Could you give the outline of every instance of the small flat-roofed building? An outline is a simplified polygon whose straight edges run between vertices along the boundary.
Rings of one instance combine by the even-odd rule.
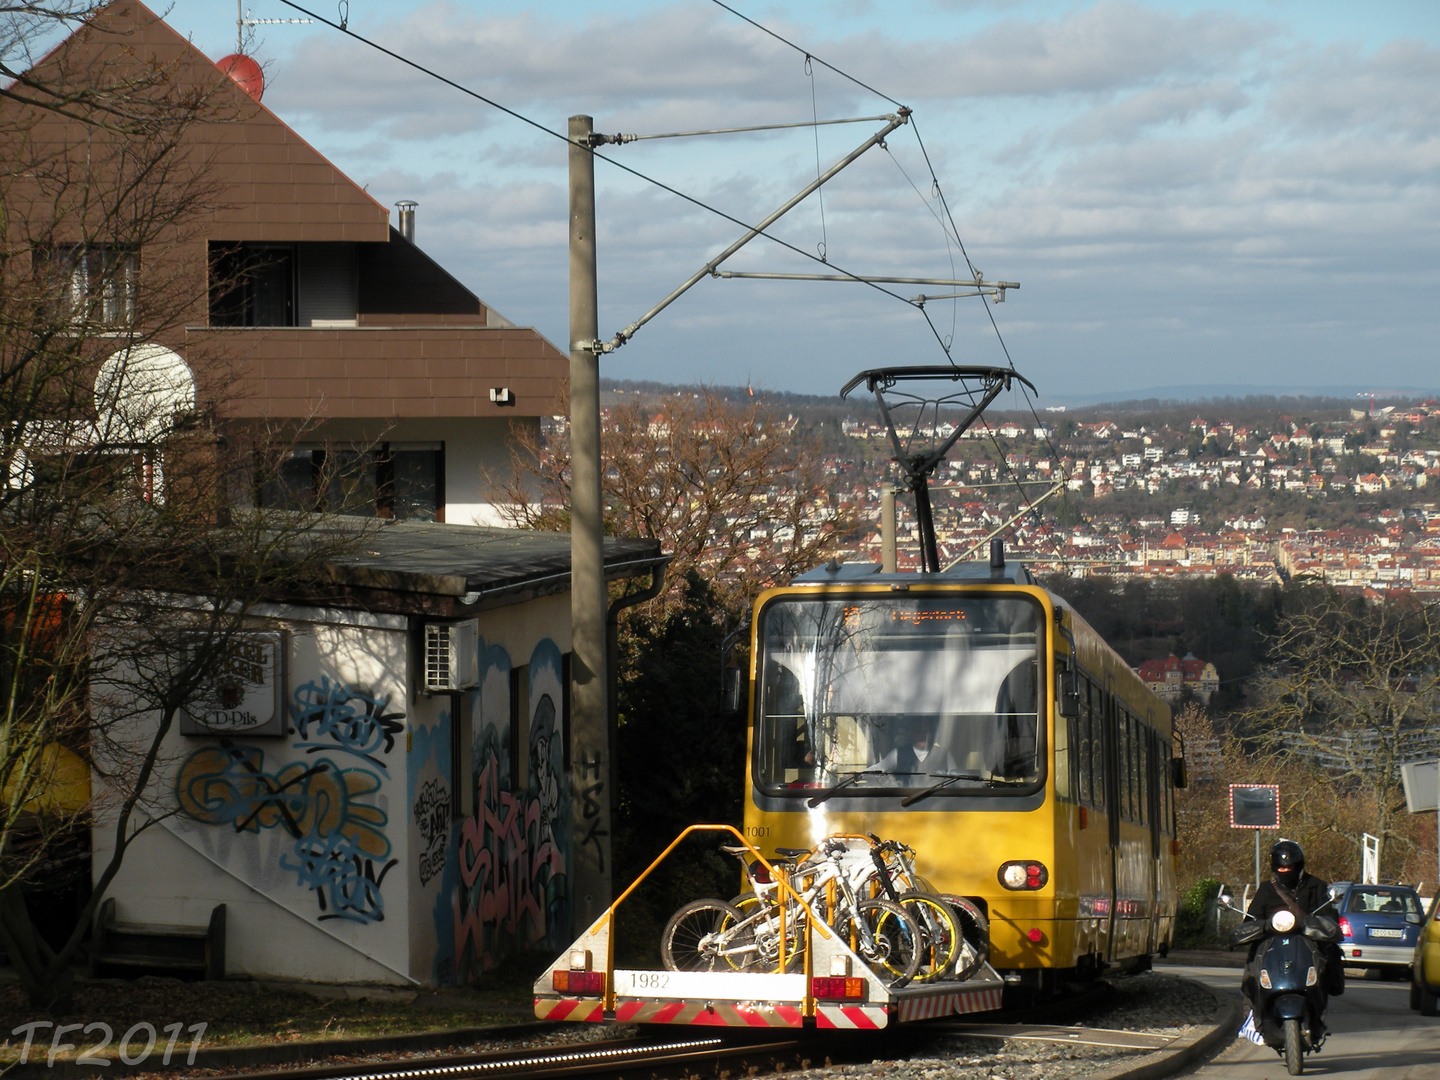
[[[398,521],[372,526],[354,552],[335,559],[324,603],[280,599],[254,608],[235,647],[240,679],[224,712],[187,714],[164,737],[160,768],[149,789],[153,823],[133,844],[108,892],[117,923],[204,927],[218,905],[225,905],[225,974],[360,983],[445,984],[467,980],[519,951],[562,949],[584,928],[573,926],[569,868],[587,825],[582,763],[571,761],[569,737],[569,536]],[[610,579],[658,574],[666,561],[655,541],[606,538],[605,566]],[[97,775],[98,813],[92,831],[96,874],[114,842],[104,814],[104,778]]]

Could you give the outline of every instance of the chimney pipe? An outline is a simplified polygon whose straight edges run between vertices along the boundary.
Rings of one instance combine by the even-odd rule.
[[[398,230],[403,237],[413,244],[415,240],[415,210],[419,203],[412,200],[400,200],[395,203],[398,210]]]

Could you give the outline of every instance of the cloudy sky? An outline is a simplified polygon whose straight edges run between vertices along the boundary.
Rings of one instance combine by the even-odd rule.
[[[349,28],[555,131],[571,113],[591,113],[602,132],[644,133],[875,116],[909,105],[915,116],[771,230],[801,253],[758,239],[726,264],[734,270],[823,271],[806,253],[857,274],[958,277],[965,261],[945,232],[931,167],[974,266],[1022,287],[991,310],[1015,367],[1039,386],[1042,406],[1083,397],[1440,388],[1440,5],[1424,0],[1354,4],[1317,0],[983,3],[966,0],[735,0],[730,5],[858,81],[843,78],[707,0],[349,2]],[[253,52],[268,68],[266,104],[382,202],[417,199],[417,241],[506,317],[567,342],[566,155],[564,143],[324,26],[260,26]],[[858,370],[884,364],[931,364],[1008,362],[983,305],[974,299],[915,307],[862,285],[706,279],[602,363],[607,376],[829,394]],[[645,142],[604,150],[605,155],[746,223],[761,219],[881,126],[871,122],[778,132]],[[597,162],[602,337],[634,321],[739,234],[736,225],[604,162]],[[235,9],[229,0],[175,0],[168,20],[214,58],[235,49]],[[281,0],[245,0],[254,18],[296,17]],[[315,13],[338,21],[335,0],[313,0]],[[944,289],[893,286],[903,297]]]

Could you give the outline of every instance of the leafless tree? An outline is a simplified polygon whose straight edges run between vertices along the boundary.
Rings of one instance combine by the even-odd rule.
[[[1402,597],[1379,605],[1317,585],[1305,591],[1300,606],[1283,619],[1269,647],[1273,665],[1254,681],[1251,706],[1240,718],[1241,731],[1254,737],[1257,745],[1317,768],[1330,782],[1309,793],[1310,809],[1317,814],[1325,802],[1350,795],[1367,804],[1373,817],[1357,826],[1352,840],[1359,848],[1359,832],[1370,831],[1387,843],[1399,841],[1395,862],[1402,862],[1411,829],[1398,819],[1405,813],[1399,773],[1401,763],[1434,751],[1440,731],[1440,606]]]
[[[838,501],[825,482],[819,446],[790,418],[770,408],[761,398],[748,405],[734,405],[715,392],[705,390],[625,405],[609,410],[602,422],[603,484],[607,532],[658,539],[672,556],[662,607],[674,603],[686,575],[693,569],[710,581],[718,597],[730,607],[742,606],[762,590],[816,564],[857,525],[853,507]],[[513,524],[529,528],[568,530],[569,457],[563,438],[553,443],[522,435],[512,475],[500,485],[499,501]]]
[[[231,361],[221,354],[178,358],[165,347],[208,301],[204,245],[191,243],[218,200],[213,164],[190,130],[227,119],[211,84],[185,78],[183,67],[136,61],[103,10],[79,32],[94,47],[51,51],[37,65],[18,70],[81,7],[59,4],[0,7],[0,71],[13,80],[0,93],[0,489],[0,939],[35,1006],[64,1011],[71,995],[71,972],[96,909],[135,837],[167,810],[146,803],[165,736],[181,712],[212,692],[219,666],[257,601],[314,591],[327,563],[358,540],[356,530],[319,528],[318,514],[243,510],[254,484],[288,455],[288,441],[277,432],[222,427]],[[94,887],[69,936],[56,946],[35,932],[25,895],[66,873],[89,874],[88,829],[113,830],[113,855],[94,871]],[[83,797],[92,771],[101,797]]]

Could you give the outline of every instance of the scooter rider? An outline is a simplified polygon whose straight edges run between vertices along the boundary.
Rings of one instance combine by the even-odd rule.
[[[1327,883],[1305,871],[1305,855],[1300,845],[1293,840],[1283,839],[1272,845],[1270,860],[1273,873],[1272,880],[1261,884],[1250,904],[1247,915],[1264,923],[1278,910],[1288,909],[1296,916],[1297,924],[1308,914],[1318,914],[1338,918],[1331,902]],[[1344,993],[1343,961],[1339,947],[1329,942],[1319,942],[1323,966],[1322,976],[1325,992],[1333,997]],[[1253,1001],[1252,977],[1247,972],[1245,994]],[[1253,961],[1259,942],[1251,944],[1250,957]]]

